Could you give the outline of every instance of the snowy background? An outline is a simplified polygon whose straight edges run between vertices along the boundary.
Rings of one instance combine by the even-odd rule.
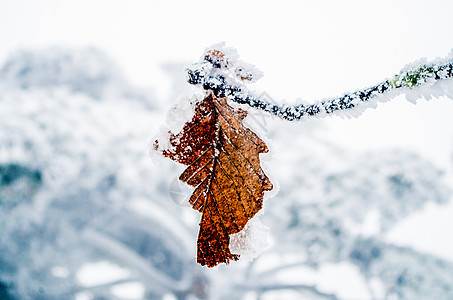
[[[170,161],[156,164],[147,156],[147,146],[165,120],[165,115],[179,95],[194,93],[185,81],[184,67],[199,59],[206,47],[224,40],[237,49],[242,59],[259,67],[265,74],[251,89],[277,103],[312,102],[374,84],[399,72],[407,64],[422,58],[446,57],[453,47],[453,1],[235,1],[217,3],[210,1],[48,1],[0,0],[0,299],[334,299],[351,300],[384,299],[453,299],[453,98],[442,94],[429,100],[422,98],[423,90],[411,91],[411,98],[418,98],[416,106],[399,96],[350,120],[334,117],[290,123],[250,110],[249,122],[267,139],[271,152],[262,161],[273,182],[279,185],[279,193],[267,200],[262,222],[270,227],[270,247],[251,263],[245,260],[211,270],[195,264],[198,212],[174,203],[188,192],[176,183],[182,167]],[[445,82],[453,89],[453,81]]]

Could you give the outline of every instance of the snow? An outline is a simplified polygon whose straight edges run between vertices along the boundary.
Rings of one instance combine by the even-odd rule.
[[[57,266],[56,266],[52,268],[52,274],[56,277],[67,278],[69,274],[69,272],[66,268]]]
[[[124,299],[133,300],[138,299],[136,300],[142,299],[145,295],[145,289],[142,283],[138,282],[128,282],[130,283],[125,283],[116,285],[114,286],[110,289],[112,294],[113,295],[120,298]]]
[[[84,286],[94,286],[104,284],[122,279],[128,278],[130,275],[129,271],[107,261],[98,262],[84,265],[80,269],[77,274],[77,278],[80,283]]]
[[[269,247],[268,234],[270,228],[261,223],[258,216],[255,215],[253,218],[248,221],[246,225],[242,230],[235,234],[230,235],[230,242],[229,247],[232,254],[240,254],[242,259],[250,260],[250,261],[260,255],[265,249]]]
[[[326,264],[317,271],[314,271],[309,268],[301,267],[297,267],[286,270],[278,275],[278,278],[282,281],[297,285],[302,283],[316,286],[321,291],[330,294],[335,294],[340,299],[372,299],[372,297],[367,289],[362,277],[356,266],[346,263],[341,263],[337,264]]]
[[[316,275],[318,278],[319,286],[319,290],[335,293],[339,299],[371,299],[372,297],[366,287],[366,285],[357,267],[346,263],[339,263],[341,264],[323,266]]]
[[[185,228],[176,223],[172,222],[172,220],[166,217],[166,212],[158,206],[151,203],[145,199],[139,199],[134,201],[130,203],[130,208],[138,213],[138,214],[153,218],[153,219],[162,224],[165,224],[166,229],[171,231],[171,234],[178,237],[181,241],[185,243],[185,248],[189,249],[190,248],[194,248],[190,245],[194,244],[186,237],[188,236]]]
[[[372,85],[363,89],[358,89],[352,93],[345,93],[338,96],[309,104],[279,105],[264,99],[260,99],[257,95],[266,95],[266,92],[252,93],[245,84],[249,81],[254,81],[262,75],[254,66],[249,72],[238,59],[237,51],[226,47],[223,42],[206,49],[204,54],[200,60],[187,69],[189,83],[199,87],[206,91],[210,91],[217,97],[224,97],[239,104],[246,104],[253,108],[272,114],[285,120],[292,121],[315,117],[320,118],[335,115],[346,117],[357,117],[368,108],[375,108],[378,102],[386,102],[400,94],[406,94],[407,99],[413,103],[419,98],[429,98],[433,95],[440,96],[449,93],[449,84],[437,85],[438,81],[452,80],[451,75],[453,65],[449,58],[437,59],[437,63],[428,62],[424,58],[404,67],[402,71],[391,78]],[[416,94],[412,93],[413,88],[418,88]],[[441,87],[446,87],[445,92]]]
[[[80,292],[75,295],[75,300],[92,300],[93,298],[93,297],[92,293],[86,292]]]
[[[183,127],[186,123],[191,121],[195,113],[196,104],[200,101],[205,97],[204,93],[199,92],[192,95],[181,95],[175,102],[168,112],[166,118],[166,123],[160,127],[158,132],[155,137],[152,141],[149,146],[149,153],[151,157],[154,161],[158,161],[158,155],[155,155],[155,150],[158,152],[162,151],[162,150],[171,148],[170,141],[170,133],[176,134],[182,131]],[[159,149],[154,149],[154,141],[159,140]]]
[[[444,206],[429,204],[424,210],[416,213],[401,221],[394,229],[387,233],[385,238],[387,241],[397,245],[411,247],[421,252],[431,254],[453,262],[453,240],[445,237],[451,235],[452,222],[451,217],[453,213],[453,200],[448,205]]]

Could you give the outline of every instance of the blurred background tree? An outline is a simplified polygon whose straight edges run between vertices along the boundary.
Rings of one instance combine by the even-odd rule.
[[[44,51],[23,51],[12,56],[0,71],[0,232],[0,299],[352,299],[451,299],[453,295],[453,263],[447,259],[393,243],[387,236],[401,221],[431,205],[451,205],[451,187],[449,167],[442,168],[414,151],[399,149],[372,152],[350,151],[332,140],[322,138],[328,129],[320,119],[294,125],[251,112],[250,125],[264,128],[274,150],[273,159],[263,162],[280,186],[279,194],[267,201],[262,221],[270,227],[272,246],[252,262],[243,261],[211,270],[195,265],[195,238],[199,222],[197,213],[193,209],[177,207],[170,197],[170,183],[180,172],[174,164],[153,165],[146,153],[147,142],[160,122],[163,109],[152,101],[152,92],[137,88],[128,82],[110,58],[97,49],[74,49],[50,48]],[[184,186],[178,193],[185,194]]]

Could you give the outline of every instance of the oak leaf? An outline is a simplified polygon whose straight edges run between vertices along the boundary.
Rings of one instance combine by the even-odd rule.
[[[176,135],[170,132],[170,148],[161,150],[163,155],[175,161],[188,166],[178,179],[195,187],[189,201],[193,208],[202,213],[197,245],[197,263],[211,267],[237,259],[239,255],[231,253],[229,247],[230,235],[241,231],[249,220],[262,208],[264,192],[273,189],[272,184],[260,166],[259,154],[268,152],[267,146],[257,135],[243,125],[242,121],[248,113],[241,109],[234,109],[228,104],[226,98],[217,98],[211,92],[195,106],[195,114],[190,122],[186,123],[181,132]],[[155,148],[159,149],[159,141],[155,140]]]

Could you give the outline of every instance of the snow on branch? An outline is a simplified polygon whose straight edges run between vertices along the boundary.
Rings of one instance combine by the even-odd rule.
[[[433,64],[423,63],[407,67],[393,77],[373,86],[334,98],[325,100],[311,104],[287,105],[280,106],[258,98],[251,94],[245,86],[246,82],[254,82],[263,74],[253,66],[240,61],[235,50],[227,47],[222,43],[208,48],[200,61],[188,68],[188,82],[193,85],[200,86],[205,90],[212,90],[216,97],[226,97],[230,100],[240,104],[246,104],[254,108],[262,110],[289,121],[298,120],[313,116],[321,116],[358,107],[363,103],[369,103],[372,98],[398,89],[407,88],[411,89],[419,87],[432,85],[437,81],[453,77],[453,57]]]

